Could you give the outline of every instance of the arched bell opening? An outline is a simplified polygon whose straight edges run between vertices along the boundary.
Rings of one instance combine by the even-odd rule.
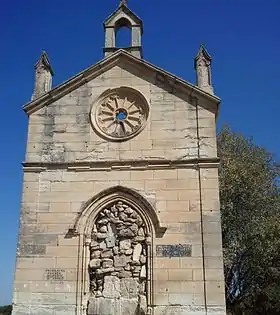
[[[122,18],[118,20],[115,25],[115,40],[116,48],[128,48],[132,46],[132,27],[130,21],[125,18]]]
[[[104,50],[105,56],[108,56],[122,48],[137,57],[142,59],[142,47],[141,40],[143,33],[143,24],[139,17],[134,14],[125,4],[121,4],[104,22],[105,36],[105,45]]]

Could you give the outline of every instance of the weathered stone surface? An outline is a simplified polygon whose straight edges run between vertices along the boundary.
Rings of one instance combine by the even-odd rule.
[[[138,281],[133,278],[123,278],[122,280],[121,278],[120,284],[121,296],[125,298],[136,298],[138,295]]]
[[[91,256],[92,260],[94,258],[100,258],[101,252],[100,250],[95,250],[91,251]]]
[[[127,299],[123,298],[117,299],[113,299],[101,297],[97,298],[90,298],[88,305],[87,314],[90,315],[133,315],[138,314],[139,310],[138,301],[138,299]]]
[[[132,266],[131,269],[133,272],[138,273],[141,271],[141,266]]]
[[[127,264],[128,263],[132,260],[131,259],[129,256],[121,255],[123,256],[114,256],[114,266],[117,267],[125,267]]]
[[[106,298],[119,298],[121,295],[120,279],[118,277],[114,276],[105,276],[104,279],[104,283],[103,296]]]
[[[175,306],[170,306],[164,305],[166,306],[156,306],[154,309],[154,315],[186,315],[184,314],[191,315],[205,315],[205,308],[202,306],[179,306],[173,305]],[[213,315],[224,315],[227,313],[223,312],[225,313],[213,313]]]
[[[110,267],[112,268],[105,268],[97,269],[96,273],[100,275],[105,274],[107,274],[115,271],[114,267]]]
[[[108,224],[109,220],[105,218],[99,220],[96,222],[100,225],[104,225]],[[102,218],[104,215],[103,213],[100,214]]]
[[[26,304],[22,303],[24,304],[19,304],[13,305],[13,315],[35,315],[39,314],[44,315],[53,315],[55,307],[48,305],[41,306],[37,305],[30,308],[30,305]],[[72,313],[69,312],[70,315],[75,314],[74,312],[74,308],[72,308]],[[66,309],[68,308],[66,307],[65,307]]]
[[[136,222],[136,219],[132,218],[127,218],[127,222],[134,223]]]
[[[92,250],[96,250],[99,249],[99,244],[96,240],[92,240],[90,245],[90,249]]]
[[[122,270],[119,272],[119,277],[122,278],[131,278],[132,277],[132,273],[130,271]]]
[[[107,233],[97,233],[96,235],[97,239],[106,239],[107,237]]]
[[[127,255],[132,255],[133,253],[133,249],[129,248],[131,249],[126,250],[125,253]]]
[[[100,268],[101,264],[101,260],[99,259],[92,259],[89,264],[89,266],[91,269],[95,269]]]
[[[133,210],[129,207],[127,207],[124,211],[126,214],[131,215],[133,212]]]
[[[134,248],[133,255],[133,261],[138,261],[140,260],[140,256],[142,251],[142,245],[138,243]]]
[[[140,279],[145,279],[147,275],[146,272],[146,267],[144,264],[141,269],[140,275]]]
[[[132,227],[131,225],[130,229],[133,233],[134,236],[136,236],[138,232],[138,225],[136,224],[132,224]]]
[[[121,240],[119,245],[120,249],[127,250],[131,248],[131,239],[124,239],[126,240]]]
[[[107,233],[108,231],[107,226],[103,226],[99,228],[99,231],[102,233]]]
[[[95,296],[98,297],[102,297],[102,290],[97,290]]]
[[[124,268],[124,270],[129,271],[132,269],[129,263],[128,262]]]
[[[138,242],[144,242],[145,237],[140,235],[145,234],[143,226],[139,229],[137,222],[142,222],[138,214],[130,207],[121,202],[118,202],[110,207],[101,211],[96,221],[92,235],[98,240],[93,247],[93,240],[90,247],[91,257],[99,257],[92,260],[89,266],[90,270],[90,288],[95,297],[102,297],[114,299],[121,299],[119,307],[125,309],[127,314],[134,313],[136,309],[132,310],[131,306],[136,301],[141,300],[145,309],[145,301],[138,295],[146,296],[146,286],[140,283],[140,279],[146,279],[146,253],[145,245]],[[125,299],[136,299],[133,303],[126,301]],[[121,221],[122,217],[126,221]]]
[[[140,294],[139,297],[139,303],[140,313],[139,311],[140,315],[142,311],[143,314],[145,314],[147,313],[147,297],[144,295]]]
[[[130,238],[135,236],[134,232],[129,228],[124,229],[120,230],[119,234],[121,237]]]
[[[101,241],[103,242],[100,242],[99,247],[101,249],[106,249],[107,247],[105,241]]]
[[[145,236],[144,230],[145,229],[141,228],[138,230],[138,235],[141,236]]]
[[[205,264],[207,303],[214,305],[222,304],[223,279],[219,212],[219,198],[215,128],[218,100],[196,89],[191,93],[186,83],[177,80],[134,59],[130,61],[120,51],[120,57],[102,63],[102,68],[95,67],[67,83],[69,90],[57,96],[57,88],[34,104],[34,110],[29,116],[29,130],[26,160],[29,166],[24,173],[23,213],[20,236],[20,256],[17,263],[16,288],[21,287],[26,296],[21,296],[22,310],[15,303],[13,315],[30,314],[73,315],[77,312],[87,313],[80,309],[81,297],[86,308],[86,297],[100,296],[103,300],[93,314],[127,315],[131,312],[135,315],[135,305],[139,302],[138,309],[145,306],[144,297],[151,293],[149,299],[155,307],[154,315],[205,314],[202,259],[201,253],[206,253]],[[147,123],[137,137],[123,142],[108,141],[93,131],[89,121],[90,111],[93,119],[100,94],[113,90],[118,86],[128,86],[142,94],[141,102],[148,102]],[[112,277],[132,279],[140,283],[135,300],[127,299],[128,307],[118,299],[103,299],[105,277]],[[89,255],[81,237],[67,231],[75,225],[80,236],[85,232],[85,227],[94,224],[94,233]],[[198,60],[198,73],[207,84],[210,71]],[[108,47],[115,40],[114,25],[110,25],[107,41]],[[139,243],[142,247],[139,260],[133,263],[133,250]],[[163,234],[157,236],[157,219],[169,229]],[[176,244],[188,244],[192,246],[191,254],[185,254]],[[111,265],[125,255],[131,261],[118,267]],[[214,309],[207,305],[208,314],[225,314],[224,308]],[[132,243],[130,248],[122,248],[120,241],[128,240]],[[101,259],[101,265],[89,263],[93,259]],[[193,304],[192,308],[179,306],[180,303]],[[137,39],[136,29],[132,27],[133,40]],[[145,221],[140,217],[139,206],[145,215]],[[90,292],[83,296],[83,291],[87,289],[90,281]],[[205,244],[201,244],[201,233],[204,233]],[[98,206],[89,208],[92,200]],[[66,307],[65,303],[72,303],[72,309]],[[208,163],[201,163],[198,154]],[[213,281],[222,280],[218,287]],[[92,223],[91,213],[97,216]],[[80,87],[78,78],[84,78]],[[136,48],[141,43],[133,41]],[[57,272],[61,267],[66,273]],[[117,186],[119,190],[107,190]],[[57,297],[49,292],[57,291]],[[163,243],[169,247],[159,248]],[[89,267],[89,278],[85,273]],[[84,283],[76,281],[84,278]],[[31,303],[40,303],[36,307]],[[122,13],[124,18],[128,11]],[[150,223],[146,227],[144,221]],[[69,294],[74,296],[73,302]]]
[[[133,266],[137,266],[141,265],[140,261],[134,260],[133,261],[132,260],[130,264]]]
[[[115,246],[113,249],[113,251],[114,255],[118,255],[119,251],[119,247]]]
[[[46,245],[30,244],[22,244],[19,249],[18,252],[18,256],[24,257],[25,256],[42,255],[44,255],[46,252]]]
[[[121,220],[125,222],[126,222],[126,221],[128,217],[125,213],[120,213],[119,217],[120,219]]]
[[[105,239],[108,248],[113,248],[115,246],[116,238],[112,228],[111,224],[108,224],[108,234],[106,240]]]
[[[101,258],[106,258],[113,257],[113,251],[109,249],[110,250],[103,250],[101,253]]]
[[[139,292],[141,295],[145,295],[146,293],[146,281],[141,280],[139,287]]]
[[[145,255],[141,255],[140,258],[140,263],[142,264],[146,264],[147,260]]]
[[[109,315],[115,315],[119,313],[116,313],[120,310],[119,301],[115,299],[99,297],[97,298],[93,297],[89,299],[89,300],[87,312],[88,315],[96,315],[100,314]]]
[[[121,299],[120,302],[121,307],[120,312],[120,314],[130,315],[134,315],[137,314],[138,308],[138,299]]]
[[[113,260],[111,259],[103,259],[102,262],[102,267],[105,268],[109,268],[113,267]]]
[[[137,242],[144,242],[145,241],[145,237],[143,236],[138,236],[134,238],[134,241]]]

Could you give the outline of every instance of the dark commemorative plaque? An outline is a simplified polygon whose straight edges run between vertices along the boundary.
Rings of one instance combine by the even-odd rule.
[[[48,269],[44,270],[46,271],[46,280],[53,281],[63,281],[64,279],[65,270],[63,269]]]
[[[168,258],[175,257],[190,257],[192,254],[192,246],[188,244],[179,244],[175,245],[157,245],[156,248],[156,256],[161,257],[170,257]]]

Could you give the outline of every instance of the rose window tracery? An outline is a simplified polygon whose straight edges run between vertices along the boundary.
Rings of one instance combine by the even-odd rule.
[[[112,91],[107,95],[106,95],[98,101],[93,121],[94,125],[98,131],[106,137],[108,137],[113,140],[119,140],[131,138],[140,132],[144,128],[148,115],[148,107],[145,99],[137,92],[128,88],[120,88]]]

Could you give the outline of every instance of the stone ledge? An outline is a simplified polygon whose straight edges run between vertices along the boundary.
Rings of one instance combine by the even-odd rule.
[[[18,304],[20,303],[13,304],[13,309],[12,314],[15,315],[39,315],[37,314],[44,315],[76,315],[77,313],[77,306],[75,305],[63,305],[65,306],[57,305],[48,305],[42,306],[31,304],[27,303]]]
[[[147,170],[168,169],[191,168],[217,168],[219,165],[220,159],[216,157],[211,158],[200,158],[181,160],[136,160],[118,161],[110,160],[112,161],[85,162],[59,163],[24,162],[22,162],[24,172],[43,172],[48,170],[52,170],[65,169],[71,171],[81,172],[84,171],[101,171],[120,170],[118,171],[127,170]]]
[[[154,310],[153,315],[187,315],[185,314],[192,315],[226,315],[226,311],[224,307],[210,307],[205,308],[204,306],[192,306],[174,305],[170,305],[168,306],[154,306]]]

